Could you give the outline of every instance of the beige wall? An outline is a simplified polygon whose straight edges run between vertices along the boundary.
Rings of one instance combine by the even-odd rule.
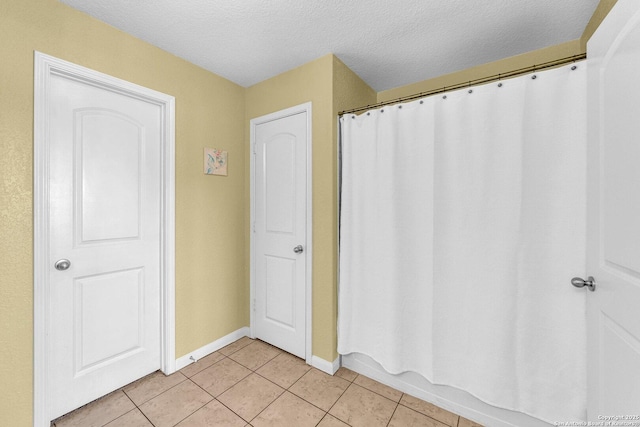
[[[371,104],[377,102],[377,93],[369,86],[356,74],[350,69],[338,58],[334,56],[333,96],[334,106],[334,117],[337,117],[338,113],[345,110]],[[337,121],[334,120],[334,126],[337,126]],[[337,136],[337,127],[334,133]]]
[[[586,46],[588,41],[594,33],[601,23],[606,16],[613,7],[616,4],[617,0],[600,0],[600,1],[595,11],[587,25],[580,39],[581,47],[582,51],[586,51]]]
[[[312,113],[313,225],[313,315],[312,319],[313,355],[332,362],[337,356],[336,318],[337,304],[337,169],[336,146],[337,137],[336,118],[338,105],[357,105],[361,102],[375,100],[375,92],[331,54],[247,88],[245,101],[246,107],[245,115],[247,127],[251,119],[307,102],[312,102]],[[250,205],[249,185],[247,181],[245,191],[245,204]],[[249,157],[249,132],[246,136],[246,156]],[[334,97],[335,87],[339,87],[341,92],[338,97]],[[246,235],[246,246],[248,260],[249,235]]]
[[[176,355],[181,356],[247,324],[247,296],[245,283],[244,212],[245,208],[244,89],[232,83],[65,6],[55,0],[3,0],[0,4],[0,154],[0,358],[0,425],[22,427],[32,424],[33,302],[32,246],[33,52],[37,50],[172,95],[176,97],[176,271]],[[229,153],[229,177],[203,176],[202,150],[205,146],[226,149]]]

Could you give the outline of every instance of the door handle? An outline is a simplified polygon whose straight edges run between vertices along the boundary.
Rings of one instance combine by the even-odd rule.
[[[54,265],[54,266],[57,270],[62,271],[66,270],[70,267],[71,263],[68,259],[59,259]]]
[[[590,291],[595,291],[596,285],[594,277],[590,276],[585,280],[579,277],[575,277],[571,280],[571,284],[576,287],[581,288],[586,286]]]
[[[298,254],[303,252],[303,250],[304,250],[302,245],[299,245],[293,248],[294,253]]]

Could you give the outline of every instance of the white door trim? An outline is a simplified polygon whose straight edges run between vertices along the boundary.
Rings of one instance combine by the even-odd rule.
[[[306,241],[305,250],[306,276],[305,280],[306,304],[305,359],[307,364],[311,364],[312,360],[312,257],[313,250],[312,239],[312,109],[312,102],[302,104],[250,120],[250,202],[251,206],[250,213],[250,323],[251,338],[255,337],[255,297],[256,293],[255,286],[255,251],[256,247],[254,235],[255,227],[255,144],[255,129],[257,125],[305,112],[307,120],[307,133],[306,137],[307,143],[306,198]]]
[[[47,107],[51,75],[62,75],[93,86],[140,99],[157,105],[161,108],[164,127],[162,137],[161,194],[161,257],[160,261],[161,275],[161,314],[161,369],[166,375],[175,372],[175,144],[175,101],[174,97],[118,79],[36,51],[34,61],[34,162],[33,166],[34,192],[33,208],[34,224],[34,349],[33,415],[35,427],[49,427],[46,374],[48,366],[46,326],[49,322],[49,311],[47,303],[49,296],[49,174],[49,152]]]

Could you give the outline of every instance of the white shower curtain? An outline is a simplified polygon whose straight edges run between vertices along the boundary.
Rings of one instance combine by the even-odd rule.
[[[586,358],[585,291],[570,286],[570,279],[585,272],[586,142],[586,67],[580,63],[575,70],[569,66],[490,84],[374,110],[359,116],[346,115],[341,118],[342,172],[340,231],[339,337],[338,350],[340,354],[362,353],[378,361],[389,373],[416,372],[434,383],[457,387],[492,405],[528,414],[549,422],[586,420]]]

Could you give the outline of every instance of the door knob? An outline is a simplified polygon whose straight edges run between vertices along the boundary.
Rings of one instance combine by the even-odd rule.
[[[59,259],[54,265],[57,270],[62,271],[67,270],[70,266],[71,264],[69,260],[67,259]]]
[[[293,248],[294,253],[298,254],[303,252],[303,250],[304,250],[302,245],[299,245]]]
[[[585,286],[591,291],[595,291],[596,285],[594,277],[590,276],[585,280],[579,277],[575,277],[571,280],[571,284],[576,287],[581,288]]]

